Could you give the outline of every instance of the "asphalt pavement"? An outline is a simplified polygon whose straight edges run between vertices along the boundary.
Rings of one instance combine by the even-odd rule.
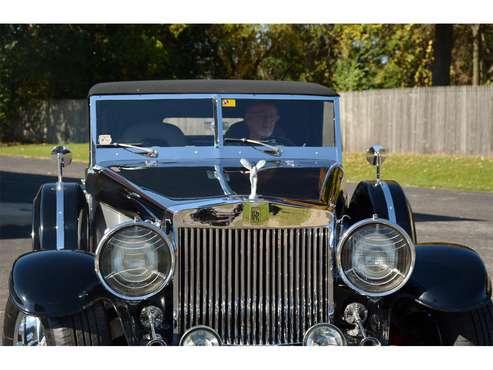
[[[415,215],[418,242],[452,242],[466,245],[474,249],[480,254],[488,268],[490,276],[493,276],[493,193],[456,191],[437,189],[426,189],[407,187],[405,191]],[[54,161],[48,160],[0,156],[0,333],[3,333],[3,315],[8,292],[8,276],[12,263],[18,256],[31,250],[31,222],[32,200],[41,183],[56,181],[56,167]],[[77,181],[84,176],[85,164],[74,162],[65,172],[66,181]],[[354,184],[348,184],[349,192],[354,188]]]

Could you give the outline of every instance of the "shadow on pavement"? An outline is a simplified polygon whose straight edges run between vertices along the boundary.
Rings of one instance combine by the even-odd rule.
[[[35,195],[39,188],[43,183],[56,182],[57,178],[54,176],[27,174],[4,171],[0,171],[0,203],[26,203],[31,204]],[[8,239],[31,238],[31,219],[26,219],[26,224],[10,224],[9,215],[3,215],[0,209],[0,239]],[[65,177],[63,181],[70,182],[79,182],[81,179]]]
[[[20,202],[31,203],[38,189],[43,183],[52,182],[56,182],[56,176],[52,176],[29,174],[10,172],[4,171],[0,171],[0,202]],[[79,182],[81,179],[64,177],[64,181],[69,182]]]
[[[31,223],[26,225],[0,225],[0,239],[16,239],[31,238],[31,230],[32,232]]]
[[[450,221],[448,222],[457,221],[486,221],[484,220],[472,218],[458,217],[451,216],[439,215],[438,215],[422,213],[413,213],[414,215],[415,222],[429,222]]]

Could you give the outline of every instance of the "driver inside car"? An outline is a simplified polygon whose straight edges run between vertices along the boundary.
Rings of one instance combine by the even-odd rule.
[[[279,120],[279,115],[278,110],[274,104],[267,102],[258,102],[251,105],[247,108],[244,120],[236,123],[231,126],[225,134],[225,138],[235,138],[239,139],[244,138],[261,141],[273,141],[282,144],[290,145],[290,140],[286,138],[285,134],[277,124]]]

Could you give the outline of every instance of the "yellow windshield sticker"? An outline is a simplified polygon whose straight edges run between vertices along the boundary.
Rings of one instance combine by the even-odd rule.
[[[236,99],[222,99],[222,107],[236,107]]]

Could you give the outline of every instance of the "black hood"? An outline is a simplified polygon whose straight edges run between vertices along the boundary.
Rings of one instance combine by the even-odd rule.
[[[172,200],[179,201],[224,196],[229,189],[233,194],[249,196],[251,189],[249,174],[239,160],[220,160],[213,162],[177,163],[157,163],[151,166],[134,163],[113,163],[109,168],[141,188],[154,192]],[[334,162],[330,161],[286,161],[275,160],[267,162],[266,166],[259,171],[257,191],[258,196],[316,201],[320,200],[320,189],[327,170]],[[223,185],[218,177],[224,179]]]

